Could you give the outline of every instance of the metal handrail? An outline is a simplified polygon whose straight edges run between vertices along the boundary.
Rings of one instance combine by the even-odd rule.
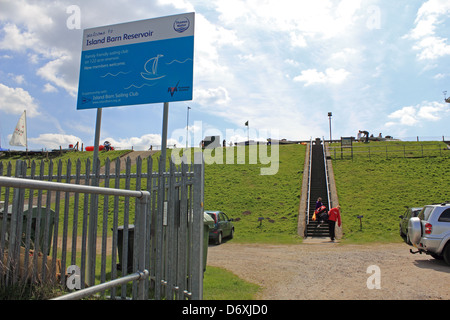
[[[310,144],[309,160],[308,169],[308,179],[307,196],[307,200],[306,219],[306,225],[310,224],[309,223],[309,219],[310,203],[310,196],[311,178],[311,174],[312,156],[312,139],[311,137]]]
[[[78,300],[92,295],[96,293],[122,285],[132,281],[142,281],[148,278],[149,274],[149,270],[145,270],[141,272],[139,271],[135,273],[104,283],[87,288],[71,293],[51,299],[52,300]],[[145,297],[139,297],[142,299]]]
[[[20,178],[0,176],[0,186],[4,186],[18,188],[24,188],[48,190],[57,191],[85,193],[108,195],[116,196],[133,197],[140,199],[144,197],[149,197],[150,193],[147,191],[136,191],[130,190],[109,188],[65,183],[57,182],[44,181]]]
[[[325,140],[323,137],[323,151],[324,167],[327,191],[328,201],[328,210],[331,210],[332,206],[332,200],[330,191],[328,173],[328,169],[326,157],[325,144]]]

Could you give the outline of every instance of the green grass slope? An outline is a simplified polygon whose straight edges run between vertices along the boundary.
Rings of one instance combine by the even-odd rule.
[[[248,155],[248,147],[246,147],[246,159],[245,164],[237,164],[237,152],[234,152],[234,162],[225,161],[221,164],[213,163],[205,165],[205,210],[222,210],[230,217],[239,220],[234,222],[236,232],[234,241],[241,242],[289,243],[298,241],[297,233],[298,213],[301,191],[301,185],[306,147],[302,145],[280,145],[279,150],[279,168],[277,173],[273,175],[261,175],[261,167],[267,167],[271,165],[261,165],[259,159],[257,164],[249,164]],[[275,156],[276,152],[272,151],[271,156]],[[261,223],[258,218],[264,218]],[[204,161],[208,163],[208,158]]]
[[[399,235],[399,215],[403,214],[406,206],[418,206],[450,200],[450,181],[448,177],[450,170],[450,156],[449,151],[437,152],[435,156],[407,158],[400,157],[396,158],[374,157],[369,161],[366,154],[355,157],[353,161],[349,159],[345,160],[333,160],[333,166],[339,200],[342,209],[344,240],[351,242],[398,242],[402,241]],[[358,215],[363,215],[361,231]],[[378,143],[379,147],[384,143]]]

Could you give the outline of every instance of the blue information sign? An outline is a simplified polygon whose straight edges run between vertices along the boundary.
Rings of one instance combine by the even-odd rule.
[[[84,109],[166,102],[192,100],[193,81],[194,25],[194,13],[178,15],[114,25],[84,30],[78,96],[77,109]]]

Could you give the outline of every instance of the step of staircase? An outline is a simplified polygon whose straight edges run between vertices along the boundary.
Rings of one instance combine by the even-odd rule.
[[[329,236],[329,232],[328,223],[324,222],[319,226],[317,221],[312,221],[307,225],[306,230],[306,236],[309,237],[327,237]]]

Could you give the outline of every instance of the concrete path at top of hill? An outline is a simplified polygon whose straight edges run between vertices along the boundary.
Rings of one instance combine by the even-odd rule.
[[[133,151],[131,152],[126,154],[121,157],[120,165],[120,169],[121,171],[126,169],[126,160],[129,156],[131,163],[132,167],[136,162],[138,157],[140,157],[144,159],[152,155],[158,151]],[[110,165],[110,171],[111,173],[115,172],[115,161],[112,161]],[[101,167],[100,172],[101,174],[105,172],[105,166]]]

